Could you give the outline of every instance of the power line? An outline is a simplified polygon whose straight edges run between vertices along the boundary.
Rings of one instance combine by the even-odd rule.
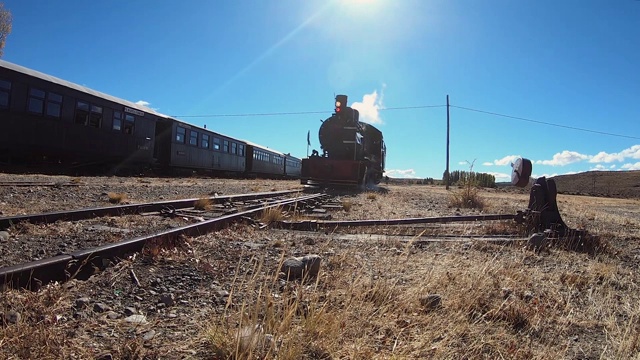
[[[214,114],[192,115],[171,115],[172,117],[179,118],[203,118],[226,117],[253,117],[276,116],[302,115],[315,114],[327,114],[331,111],[323,110],[325,111],[312,111],[290,112],[282,112],[260,113],[251,113],[229,114]],[[410,109],[433,108],[444,107],[447,105],[422,105],[420,106],[390,107],[388,108],[380,108],[379,111],[383,111],[404,110]]]
[[[508,115],[498,113],[475,109],[464,107],[459,106],[451,105],[451,107],[469,111],[482,113],[491,115],[513,119],[523,121],[546,125],[574,130],[599,134],[604,135],[626,138],[633,139],[640,139],[640,137],[631,136],[612,133],[594,130],[576,127],[564,125],[557,124],[541,121]]]
[[[449,107],[501,117],[528,122],[550,126],[586,132],[610,136],[632,139],[640,139],[640,137],[619,134],[583,128],[558,124],[536,120],[493,112],[453,105]],[[233,117],[256,117],[279,116],[322,114],[328,114],[329,111],[324,110],[322,111],[279,112],[257,113],[222,114],[183,115],[172,115],[172,117],[179,118],[210,118]],[[379,111],[388,111],[433,108],[447,107],[443,104],[441,105],[428,105],[410,106],[394,107],[380,108]]]

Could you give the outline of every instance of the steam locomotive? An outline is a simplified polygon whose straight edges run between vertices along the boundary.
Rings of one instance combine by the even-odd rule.
[[[314,149],[311,156],[302,160],[301,179],[301,184],[326,186],[335,185],[353,185],[366,186],[372,184],[378,184],[382,179],[385,165],[386,147],[383,138],[382,132],[372,125],[359,121],[359,111],[347,106],[348,95],[337,95],[335,99],[335,112],[323,122],[319,130],[319,140],[321,145],[322,155]]]

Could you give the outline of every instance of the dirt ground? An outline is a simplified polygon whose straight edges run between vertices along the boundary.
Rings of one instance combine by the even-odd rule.
[[[603,246],[591,254],[552,247],[538,253],[527,249],[517,226],[509,221],[339,229],[310,232],[288,231],[242,223],[218,232],[184,240],[174,247],[153,247],[96,273],[90,280],[53,284],[37,292],[7,290],[0,296],[0,357],[10,359],[199,359],[238,358],[307,359],[421,358],[613,359],[637,357],[640,346],[640,274],[640,200],[596,197],[558,195],[559,210],[569,227],[585,229],[599,237]],[[298,188],[296,181],[189,178],[78,178],[32,175],[0,175],[0,216],[108,205],[108,192],[123,193],[131,203],[193,197]],[[382,185],[377,191],[332,193],[343,208],[330,212],[333,220],[405,218],[478,214],[512,214],[527,207],[527,192],[489,189],[477,193],[486,205],[481,210],[451,206],[452,195],[465,189],[415,185]],[[25,251],[48,246],[40,239],[62,231],[54,225],[11,227],[0,245],[6,251]],[[317,253],[322,259],[318,277],[304,281],[287,281],[278,273],[284,259]],[[23,187],[6,184],[12,181],[42,181],[41,185]],[[113,219],[103,219],[113,227],[126,228],[127,224]],[[510,241],[490,241],[495,237]]]

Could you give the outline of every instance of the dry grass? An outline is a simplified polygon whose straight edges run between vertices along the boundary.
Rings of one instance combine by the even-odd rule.
[[[282,207],[278,206],[276,207],[272,207],[262,211],[259,217],[259,221],[264,224],[271,224],[271,223],[283,221],[285,218]]]
[[[113,204],[119,204],[125,202],[127,199],[127,195],[124,193],[120,193],[110,192],[106,195],[108,196],[108,201]]]
[[[212,202],[209,198],[200,198],[194,202],[194,209],[199,210],[208,210],[211,208]]]
[[[480,190],[474,186],[473,187],[471,184],[463,186],[460,190],[451,192],[450,197],[450,207],[461,208],[482,209],[485,207],[485,203],[484,199],[480,195]]]
[[[233,293],[243,300],[236,307],[230,307],[205,330],[211,353],[234,359],[266,358],[270,359],[365,358],[377,359],[458,358],[499,358],[524,359],[572,358],[581,354],[588,357],[625,358],[640,350],[637,336],[639,308],[614,295],[621,286],[636,286],[630,277],[610,262],[588,264],[584,274],[572,274],[563,269],[566,261],[584,262],[582,255],[562,253],[551,256],[548,272],[532,272],[532,263],[543,259],[516,248],[488,245],[480,251],[464,257],[453,248],[439,256],[428,252],[410,251],[395,257],[374,255],[364,263],[354,263],[362,254],[380,252],[373,247],[354,247],[327,260],[322,276],[314,281],[290,284],[280,291],[276,274],[270,273],[256,277],[255,273],[265,273],[261,265],[255,265],[253,270],[236,279]],[[425,295],[439,293],[444,301],[440,308],[427,308],[421,300]],[[574,336],[589,340],[574,347]],[[616,321],[622,312],[627,322]],[[587,297],[578,296],[586,291]]]
[[[154,264],[165,260],[174,268],[197,262],[202,269],[209,269],[231,294],[224,305],[207,318],[184,327],[201,330],[186,343],[177,343],[169,338],[149,346],[120,328],[111,328],[99,319],[45,323],[46,316],[64,313],[69,301],[67,293],[56,287],[35,294],[13,292],[1,302],[0,314],[15,308],[24,314],[24,322],[0,327],[0,358],[95,358],[96,353],[81,346],[106,340],[98,336],[80,341],[71,336],[82,329],[105,328],[121,337],[111,351],[114,358],[307,359],[556,359],[568,358],[609,359],[637,358],[640,350],[640,282],[636,257],[640,239],[633,232],[640,224],[640,218],[626,215],[636,209],[607,202],[607,213],[598,209],[598,199],[558,196],[561,212],[570,226],[582,223],[616,249],[583,254],[558,245],[543,253],[532,252],[515,243],[498,244],[483,242],[420,244],[417,235],[412,241],[374,240],[365,234],[345,241],[338,233],[299,234],[272,230],[260,231],[249,226],[236,225],[189,244],[189,255],[169,257],[164,243],[147,250]],[[448,192],[436,188],[398,187],[387,193],[378,193],[374,203],[365,192],[343,202],[343,217],[370,218],[434,215],[448,208]],[[385,235],[403,234],[518,235],[520,229],[511,222],[413,228],[345,229],[352,234],[375,232]],[[319,278],[284,283],[277,270],[285,257],[313,252],[323,256]],[[512,213],[513,208],[524,208],[527,198],[479,191],[491,211]],[[211,296],[211,284],[204,281],[199,290],[188,293],[196,298]],[[262,215],[263,224],[281,220],[282,208]],[[441,295],[441,307],[428,307],[423,299],[432,293]],[[195,356],[175,352],[175,348],[195,348],[199,343],[203,346]],[[153,328],[164,333],[176,332],[170,320],[166,329],[155,323]],[[191,320],[202,310],[197,306],[184,316]],[[265,244],[261,249],[241,245],[243,241]],[[413,208],[398,210],[403,204],[410,204]],[[31,344],[47,344],[32,350]],[[228,250],[234,257],[220,256]],[[305,242],[312,235],[316,241]]]

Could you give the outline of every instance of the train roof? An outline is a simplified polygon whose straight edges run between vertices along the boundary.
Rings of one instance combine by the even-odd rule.
[[[150,108],[122,99],[91,89],[87,87],[70,82],[44,73],[15,64],[0,59],[0,66],[19,73],[34,77],[72,89],[98,97],[133,108],[165,118],[173,118],[165,114],[159,113]]]
[[[88,94],[117,103],[164,118],[170,119],[205,131],[217,134],[224,137],[242,142],[248,145],[283,156],[290,156],[276,150],[228,135],[220,133],[220,132],[184,121],[165,114],[160,113],[150,108],[104,93],[92,89],[87,87],[70,82],[35,70],[0,59],[0,66],[7,69],[33,77],[37,78]]]
[[[258,144],[256,144],[246,140],[241,140],[243,141],[248,145],[250,145],[256,148],[269,152],[282,156],[285,156],[290,158],[294,158],[298,159],[298,158],[289,154],[284,153],[277,150],[272,149]]]

